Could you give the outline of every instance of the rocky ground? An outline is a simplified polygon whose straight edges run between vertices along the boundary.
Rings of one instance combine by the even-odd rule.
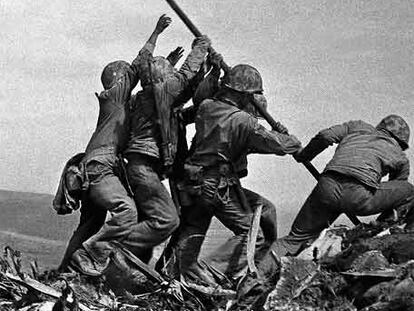
[[[320,257],[312,260],[308,258],[282,258],[282,267],[279,280],[274,289],[268,296],[265,305],[266,310],[362,310],[366,311],[405,310],[414,310],[414,232],[405,232],[398,227],[385,230],[382,224],[370,224],[356,227],[352,230],[342,231],[331,230],[335,241],[338,236],[342,237],[341,252],[334,254],[330,254],[327,248]],[[326,241],[333,238],[324,236],[322,240]]]
[[[284,257],[280,259],[281,269],[276,281],[267,292],[258,292],[242,307],[234,307],[237,298],[236,285],[228,282],[214,288],[186,282],[178,277],[172,278],[143,267],[142,274],[126,277],[125,271],[113,271],[105,277],[97,279],[86,278],[74,273],[58,274],[54,270],[39,274],[35,263],[31,263],[31,271],[22,271],[22,262],[26,259],[19,252],[6,247],[0,261],[0,310],[178,310],[278,310],[382,310],[414,310],[414,232],[406,232],[395,224],[372,223],[360,225],[350,230],[343,227],[331,228],[323,232],[320,238],[297,257]],[[122,255],[118,260],[134,260]],[[126,285],[127,290],[119,290],[120,285]]]

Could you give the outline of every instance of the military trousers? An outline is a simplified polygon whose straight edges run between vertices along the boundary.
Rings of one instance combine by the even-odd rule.
[[[288,255],[296,255],[305,247],[315,240],[322,231],[335,221],[341,213],[349,212],[359,216],[366,216],[381,213],[386,213],[395,209],[398,213],[403,215],[407,213],[407,221],[414,216],[414,186],[406,181],[397,180],[380,183],[379,188],[375,189],[365,186],[353,178],[333,172],[330,172],[322,174],[317,185],[305,202],[295,219],[288,235],[278,239],[272,244],[267,253],[257,266],[261,277],[267,280],[271,280],[278,272],[280,268],[273,255],[280,257]]]
[[[82,206],[80,210],[80,220],[78,225],[76,229],[73,233],[70,239],[62,260],[58,268],[60,271],[64,271],[67,269],[70,259],[72,255],[77,249],[81,247],[83,242],[84,242],[99,231],[105,222],[106,217],[107,213],[106,209],[97,208],[94,205],[87,202],[87,198],[84,199],[86,200],[82,200]]]
[[[158,159],[139,154],[128,154],[127,172],[130,184],[134,194],[134,198],[138,211],[138,223],[134,225],[132,232],[129,238],[125,243],[136,256],[147,263],[151,258],[153,247],[166,240],[179,225],[179,219],[177,210],[166,188],[162,183],[158,173],[159,162]]]
[[[295,219],[288,235],[278,240],[272,247],[278,256],[283,256],[287,254],[295,255],[301,250],[303,246],[317,238],[321,231],[326,228],[336,220],[341,213],[352,213],[358,216],[367,216],[381,213],[385,214],[395,209],[400,214],[406,214],[414,203],[414,186],[407,181],[396,180],[380,183],[378,189],[368,187],[351,177],[335,172],[327,172],[322,175],[318,183],[302,207]]]
[[[251,211],[247,211],[242,205],[234,185],[223,189],[219,189],[219,179],[215,178],[205,178],[201,186],[201,191],[199,195],[193,196],[193,204],[182,207],[181,223],[178,237],[179,253],[182,271],[184,273],[197,263],[198,257],[204,238],[209,227],[213,216],[214,216],[235,235],[230,238],[221,246],[207,257],[205,261],[227,275],[231,277],[247,265],[246,253],[246,248],[247,236],[251,223],[252,215]],[[252,191],[244,189],[244,192],[251,208],[253,211],[259,204],[263,204],[263,211],[261,219],[261,225],[262,231],[258,235],[256,249],[262,253],[264,248],[277,238],[276,211],[274,205],[269,201]]]
[[[97,217],[98,221],[102,221],[104,213],[109,212],[109,217],[97,232],[84,242],[83,246],[91,257],[97,262],[103,265],[107,263],[109,257],[112,252],[114,247],[111,242],[115,241],[126,247],[126,241],[129,240],[137,222],[137,210],[133,199],[129,195],[120,178],[118,160],[115,154],[101,154],[86,161],[86,173],[89,180],[89,188],[86,194],[88,202],[93,208],[97,212],[93,218],[85,222],[84,227]],[[91,233],[97,229],[94,224],[90,229]]]

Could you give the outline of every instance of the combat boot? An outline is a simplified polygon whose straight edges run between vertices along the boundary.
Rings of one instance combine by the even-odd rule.
[[[91,257],[83,247],[82,247],[74,252],[69,263],[70,266],[80,273],[89,276],[96,277],[101,276],[104,271],[107,267],[109,263],[109,257],[104,264],[101,264],[92,259]]]

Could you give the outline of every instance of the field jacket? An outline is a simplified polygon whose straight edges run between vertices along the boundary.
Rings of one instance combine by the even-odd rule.
[[[349,176],[353,177],[362,183],[373,188],[378,188],[381,178],[389,174],[389,180],[407,180],[409,175],[409,161],[398,142],[385,131],[378,130],[373,126],[363,121],[351,121],[328,128],[321,131],[312,139],[299,155],[299,159],[303,161],[310,161],[318,154],[333,144],[338,144],[334,155],[332,159],[327,165],[324,171],[334,171]]]

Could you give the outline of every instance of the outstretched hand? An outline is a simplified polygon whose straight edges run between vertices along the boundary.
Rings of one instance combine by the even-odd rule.
[[[175,66],[182,57],[184,52],[184,48],[182,47],[177,47],[176,49],[169,53],[168,57],[167,55],[167,59],[173,67],[174,66]]]
[[[165,14],[163,14],[159,19],[156,26],[155,31],[158,34],[160,34],[171,24],[172,20],[172,19]]]

